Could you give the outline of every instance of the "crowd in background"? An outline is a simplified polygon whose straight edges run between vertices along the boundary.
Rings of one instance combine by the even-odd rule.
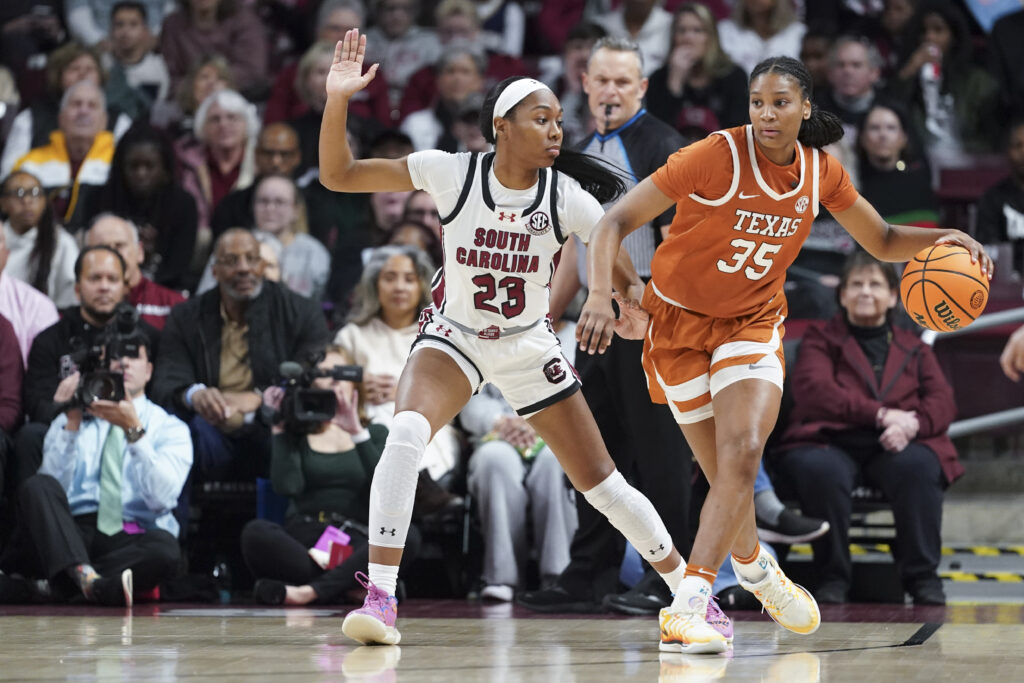
[[[1010,176],[984,194],[970,231],[986,244],[1012,243],[1013,271],[1024,261],[1024,8],[1010,10],[996,22],[973,13],[979,3],[948,0],[565,0],[558,2],[471,0],[6,0],[0,10],[0,346],[0,571],[51,578],[57,566],[73,588],[101,602],[125,599],[107,576],[129,550],[151,559],[135,576],[135,592],[161,584],[180,560],[165,536],[184,538],[195,493],[207,481],[268,479],[292,504],[285,526],[246,527],[242,545],[264,601],[297,603],[342,598],[357,586],[307,569],[302,552],[280,576],[254,559],[279,544],[313,545],[331,520],[346,520],[352,537],[365,540],[365,495],[394,406],[394,391],[435,271],[441,264],[441,216],[425,191],[346,194],[327,191],[318,180],[319,138],[334,44],[354,27],[368,35],[367,62],[382,65],[374,81],[349,103],[348,138],[358,156],[398,158],[417,150],[487,151],[477,120],[487,89],[510,75],[532,75],[549,84],[562,101],[566,145],[594,132],[584,76],[593,44],[604,35],[632,39],[639,46],[647,88],[644,107],[688,142],[748,121],[747,73],[765,56],[786,55],[803,59],[815,77],[814,105],[838,114],[848,134],[829,151],[843,160],[859,191],[892,223],[938,226],[941,170],[1004,158]],[[542,575],[554,576],[565,566],[575,521],[568,488],[551,470],[552,454],[516,432],[499,396],[481,396],[473,411],[435,436],[421,475],[421,514],[460,507],[451,481],[470,446],[506,441],[523,457],[500,465],[534,486],[549,523]],[[80,352],[119,319],[122,301],[138,311],[143,336],[142,362],[119,361],[126,380],[146,375],[124,409],[67,407],[83,374]],[[362,382],[323,378],[316,381],[336,391],[338,411],[309,442],[280,437],[272,395],[285,360],[315,366],[332,340],[330,359],[363,367]],[[826,319],[837,314],[836,287],[853,240],[826,215],[821,215],[787,285],[792,316]],[[130,530],[100,537],[110,424],[123,430],[133,469],[120,480]],[[44,510],[51,530],[89,518],[89,541],[72,553],[36,548],[46,566],[26,570],[22,521]],[[469,487],[479,500],[488,497],[486,462],[507,456],[492,444],[468,467]],[[359,465],[337,469],[323,454],[357,452]],[[192,442],[171,468],[155,466],[160,453]],[[56,478],[70,502],[61,508],[58,491],[37,476]],[[75,448],[91,448],[85,465],[73,465]],[[504,583],[523,585],[521,565]],[[44,543],[36,521],[28,545]],[[67,424],[83,424],[75,442]],[[87,436],[86,425],[111,423]]]

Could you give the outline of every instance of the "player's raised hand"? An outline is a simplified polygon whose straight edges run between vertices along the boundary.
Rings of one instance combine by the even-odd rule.
[[[337,95],[347,98],[366,87],[374,78],[379,65],[374,63],[363,75],[362,70],[365,55],[366,39],[365,35],[360,35],[358,29],[350,29],[346,34],[343,40],[337,43],[332,64],[326,82],[326,89],[328,96]]]
[[[643,338],[646,333],[649,321],[649,314],[641,307],[637,301],[624,298],[615,292],[613,296],[619,307],[619,317],[614,326],[614,330],[621,338],[638,340]]]

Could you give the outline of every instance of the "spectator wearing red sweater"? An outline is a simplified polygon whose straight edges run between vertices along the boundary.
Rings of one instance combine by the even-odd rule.
[[[818,584],[815,596],[819,603],[846,603],[852,577],[849,538],[852,491],[860,482],[881,489],[892,508],[897,534],[893,553],[905,588],[916,604],[945,604],[945,597],[937,571],[941,549],[942,491],[965,471],[946,431],[957,413],[952,391],[931,349],[909,331],[893,325],[890,317],[898,302],[898,279],[893,265],[876,260],[864,252],[855,252],[845,263],[838,289],[841,312],[822,327],[811,327],[804,335],[791,377],[794,406],[780,442],[778,460],[780,480],[793,483],[804,514],[828,520],[832,532],[812,542]]]
[[[141,319],[158,330],[162,330],[172,307],[186,300],[180,293],[157,284],[142,275],[139,267],[144,261],[144,254],[136,226],[130,222],[113,214],[98,215],[85,235],[85,246],[96,246],[101,245],[111,247],[120,253],[126,264],[125,277],[129,288],[128,301],[138,310]]]

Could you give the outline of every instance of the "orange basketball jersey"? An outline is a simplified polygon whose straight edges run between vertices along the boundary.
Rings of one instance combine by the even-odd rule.
[[[774,164],[757,148],[750,125],[719,131],[676,152],[652,177],[654,184],[678,205],[666,240],[659,246],[651,263],[653,292],[669,303],[706,315],[723,318],[747,315],[757,311],[782,291],[787,268],[792,264],[809,232],[820,203],[834,213],[850,208],[859,196],[842,165],[825,152],[798,144],[794,161],[785,167]]]

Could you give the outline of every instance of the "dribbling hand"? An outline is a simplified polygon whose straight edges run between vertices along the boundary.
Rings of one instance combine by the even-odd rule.
[[[946,244],[956,244],[965,248],[970,252],[972,264],[980,262],[981,273],[991,280],[994,273],[994,264],[982,246],[979,242],[962,231],[956,230],[936,240],[935,245]]]
[[[374,63],[363,75],[362,70],[365,55],[366,35],[360,35],[358,29],[351,29],[346,34],[343,40],[338,42],[335,49],[334,58],[326,82],[326,89],[328,96],[335,95],[347,98],[366,87],[376,75],[379,65]]]

